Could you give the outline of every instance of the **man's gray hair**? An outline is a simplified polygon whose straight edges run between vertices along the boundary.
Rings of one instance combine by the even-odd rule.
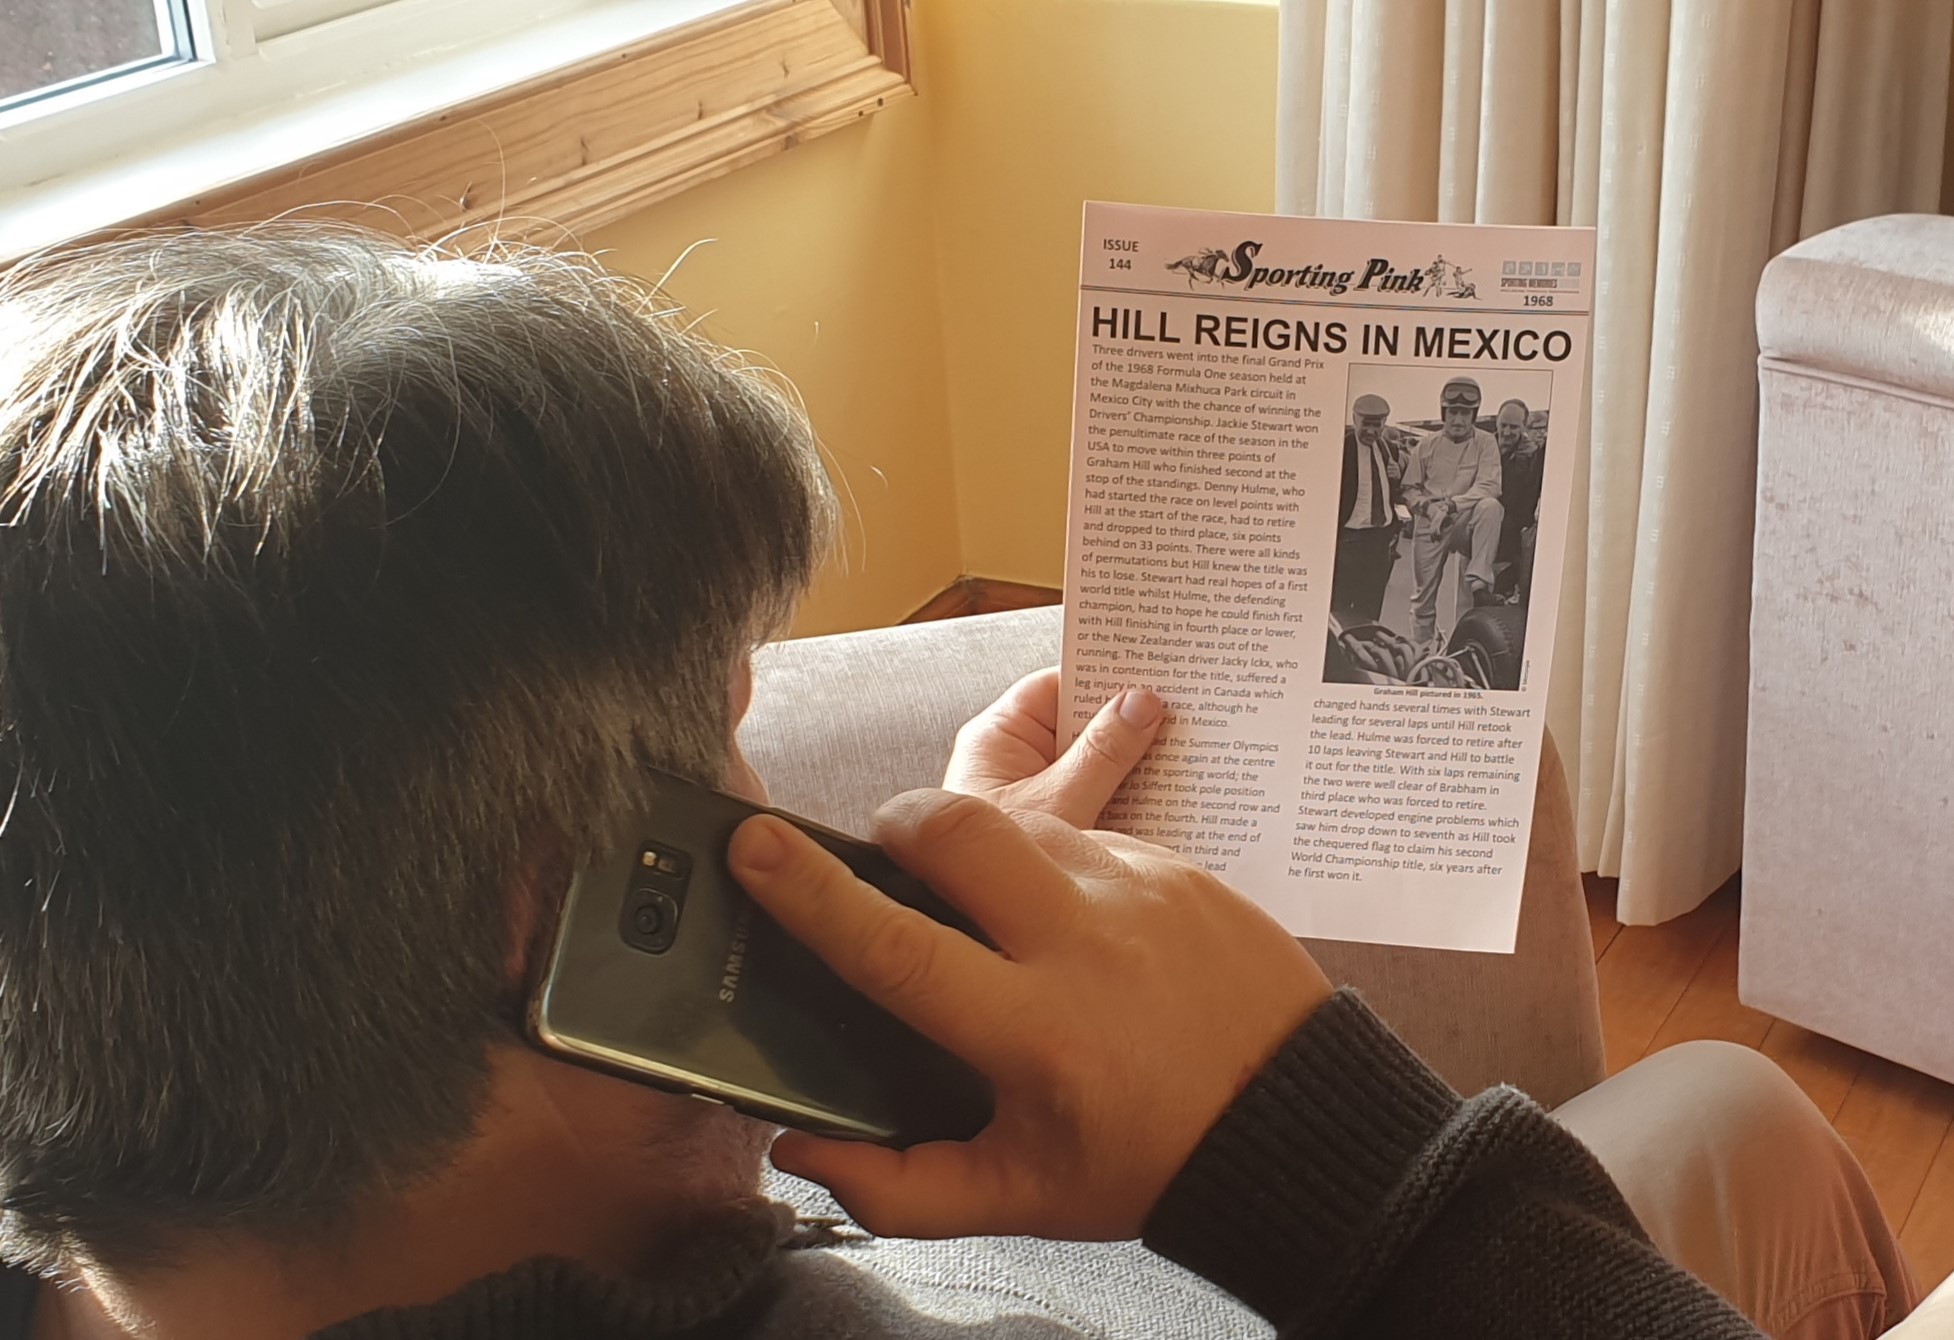
[[[178,1231],[314,1228],[442,1164],[470,1134],[485,1096],[491,1049],[517,1039],[509,887],[526,833],[561,832],[573,858],[590,857],[637,804],[647,764],[719,781],[728,757],[731,679],[753,643],[780,626],[825,551],[833,506],[809,427],[771,379],[698,337],[653,293],[582,258],[507,247],[473,260],[344,228],[285,226],[141,237],[21,265],[0,284],[0,1191],[0,1254],[28,1265],[152,1259]]]

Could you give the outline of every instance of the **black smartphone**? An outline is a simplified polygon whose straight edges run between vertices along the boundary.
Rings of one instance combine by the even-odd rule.
[[[778,810],[769,810],[667,774],[655,773],[641,818],[604,859],[574,876],[528,1013],[532,1042],[560,1058],[738,1109],[754,1117],[832,1137],[864,1139],[895,1146],[972,1137],[988,1123],[993,1112],[990,1084],[975,1070],[875,1005],[848,985],[750,900],[726,866],[726,852],[736,826],[755,813],[774,813],[806,832],[868,883],[895,899],[982,941],[981,932],[875,847]]]

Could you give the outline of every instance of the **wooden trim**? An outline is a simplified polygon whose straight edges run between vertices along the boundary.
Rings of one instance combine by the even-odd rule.
[[[736,9],[533,82],[220,192],[194,197],[138,222],[208,225],[252,221],[300,210],[305,217],[352,219],[396,233],[431,237],[488,224],[499,238],[550,240],[615,221],[664,197],[857,120],[910,93],[906,0],[754,0]]]
[[[868,11],[870,43],[888,67],[908,82],[913,79],[908,33],[908,12],[910,0],[871,0]]]
[[[903,620],[905,624],[1039,607],[1062,603],[1064,593],[1056,588],[966,576],[958,580]]]
[[[903,619],[901,623],[905,625],[966,616],[977,613],[969,583],[971,579],[961,578]]]

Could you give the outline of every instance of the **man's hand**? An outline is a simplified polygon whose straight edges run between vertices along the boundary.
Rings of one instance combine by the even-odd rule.
[[[1034,672],[1017,682],[1002,697],[959,730],[943,784],[944,789],[982,797],[1005,809],[1042,811],[1079,828],[1094,828],[1106,803],[1151,746],[1163,721],[1164,707],[1157,695],[1144,688],[1127,689],[1103,706],[1062,756],[1057,751],[1060,672],[1054,667]]]
[[[1134,1238],[1169,1182],[1222,1112],[1332,988],[1306,952],[1270,916],[1202,870],[1157,847],[1113,834],[1087,834],[1039,813],[1007,814],[979,799],[940,792],[912,792],[883,807],[873,834],[896,860],[983,927],[996,951],[884,897],[790,825],[764,815],[742,824],[729,851],[733,871],[761,905],[856,988],[989,1076],[996,1090],[996,1118],[972,1141],[925,1144],[902,1151],[787,1132],[774,1145],[775,1166],[826,1185],[860,1222],[879,1234],[920,1237],[1016,1234],[1083,1240]]]

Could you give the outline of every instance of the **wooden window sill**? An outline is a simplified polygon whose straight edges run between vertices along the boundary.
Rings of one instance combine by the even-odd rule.
[[[210,225],[260,220],[294,211],[308,218],[350,219],[392,232],[431,237],[486,224],[501,238],[548,240],[608,223],[683,189],[855,121],[910,93],[906,0],[751,0],[736,8],[602,57],[213,193],[193,197],[130,222]]]

